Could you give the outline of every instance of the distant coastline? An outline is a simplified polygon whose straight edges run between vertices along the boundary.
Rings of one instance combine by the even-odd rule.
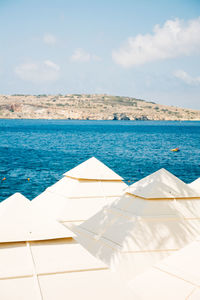
[[[147,123],[152,121],[159,122],[165,121],[172,122],[200,122],[200,119],[149,119],[145,120],[139,119],[130,119],[126,120],[120,119],[116,120],[112,119],[73,119],[51,118],[23,118],[19,117],[13,118],[4,118],[0,117],[0,120],[30,120],[37,121],[42,120],[66,121],[113,121],[117,123],[118,122],[125,121],[129,122],[133,121],[140,122],[147,122]]]
[[[90,95],[79,94],[57,95],[0,95],[0,119],[28,119],[39,120],[43,119],[50,120],[116,120],[155,121],[200,121],[200,110],[196,110],[158,104],[157,103],[129,97],[113,96],[103,94],[99,95],[94,94]]]

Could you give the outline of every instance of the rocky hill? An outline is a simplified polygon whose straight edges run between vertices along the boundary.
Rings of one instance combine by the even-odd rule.
[[[155,103],[129,97],[111,96],[105,94],[101,95],[68,94],[66,95],[0,95],[0,118],[19,119],[17,118],[30,119],[69,119],[92,120],[200,120],[200,111],[189,109],[174,107],[175,106],[160,105]]]

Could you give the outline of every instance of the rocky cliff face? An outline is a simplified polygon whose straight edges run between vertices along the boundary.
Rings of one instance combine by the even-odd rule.
[[[200,111],[189,109],[185,109],[172,106],[160,105],[153,102],[148,102],[143,100],[127,97],[103,95],[82,95],[75,94],[71,95],[0,95],[0,118],[11,118],[16,119],[20,118],[29,119],[69,119],[92,120],[200,120]]]

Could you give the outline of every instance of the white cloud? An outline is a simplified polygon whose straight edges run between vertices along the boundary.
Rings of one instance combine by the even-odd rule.
[[[71,57],[71,61],[76,62],[88,62],[94,60],[92,61],[97,61],[101,60],[100,57],[96,56],[96,55],[85,52],[83,49],[79,48],[80,49],[76,49]]]
[[[182,70],[176,70],[178,71],[174,72],[174,76],[179,79],[183,81],[185,83],[189,85],[200,85],[200,76],[198,77],[193,77],[191,76],[186,72]]]
[[[18,76],[20,78],[23,80],[28,81],[35,83],[41,83],[54,81],[58,79],[59,78],[59,74],[60,68],[58,65],[53,62],[49,60],[46,60],[42,62],[35,62],[25,63],[20,65],[15,68],[15,72]]]
[[[136,65],[140,65],[148,62],[173,58],[180,56],[189,55],[193,53],[200,53],[200,18],[195,19],[187,22],[177,19],[173,20],[168,20],[161,28],[159,25],[155,25],[153,30],[153,34],[149,34],[143,35],[140,34],[134,37],[130,37],[125,45],[120,48],[112,53],[113,60],[124,67],[130,67]]]
[[[45,34],[43,38],[44,43],[50,45],[54,45],[56,42],[56,37],[54,35],[47,33],[49,34]]]
[[[56,64],[53,62],[49,60],[45,60],[44,62],[44,66],[45,64],[46,66],[55,70],[58,71],[60,70],[60,67]]]

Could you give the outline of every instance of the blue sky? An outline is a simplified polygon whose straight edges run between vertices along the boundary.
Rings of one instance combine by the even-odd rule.
[[[200,0],[149,1],[145,0],[103,1],[60,0],[54,1],[48,0],[0,0],[0,26],[1,30],[0,65],[0,94],[13,94],[17,93],[34,94],[104,93],[108,94],[128,96],[154,101],[158,103],[200,109]]]

